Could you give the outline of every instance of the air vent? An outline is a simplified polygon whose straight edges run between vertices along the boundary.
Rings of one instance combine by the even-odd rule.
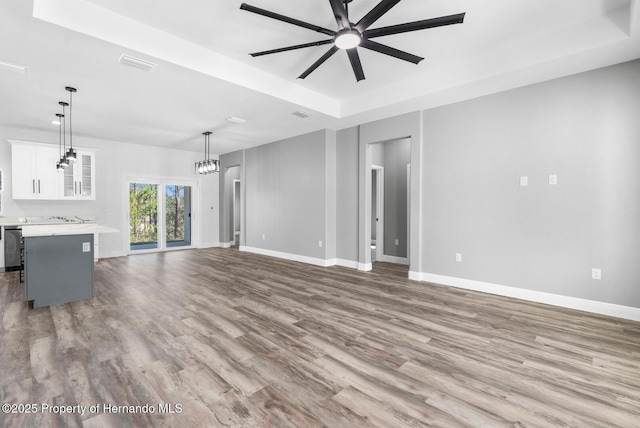
[[[119,63],[149,72],[153,71],[153,69],[158,65],[153,63],[137,58],[124,54],[122,54],[118,61]]]
[[[311,114],[305,111],[299,110],[294,112],[293,111],[292,115],[302,118],[308,118],[312,116]]]
[[[229,123],[230,122],[238,124],[242,124],[246,123],[246,120],[238,117],[230,117],[226,119]]]
[[[27,72],[27,68],[23,66],[18,65],[0,61],[0,70],[21,74],[25,75]]]

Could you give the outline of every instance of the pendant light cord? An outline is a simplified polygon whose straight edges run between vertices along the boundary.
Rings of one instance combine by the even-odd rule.
[[[62,108],[63,106],[63,157],[66,152],[66,111],[65,107],[66,107],[63,103]]]
[[[69,111],[70,137],[70,149],[73,149],[72,138],[73,138],[72,129],[72,97],[73,91],[69,91],[70,95]]]
[[[62,159],[62,121],[64,116],[63,114],[60,118],[59,116],[59,152]]]

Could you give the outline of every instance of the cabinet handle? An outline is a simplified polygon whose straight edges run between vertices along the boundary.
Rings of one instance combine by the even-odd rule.
[[[77,195],[77,183],[78,182],[74,181],[74,195]]]
[[[35,179],[33,179],[32,182],[32,187],[34,195],[36,193],[35,188]]]
[[[42,193],[41,192],[41,188],[40,179],[38,179],[38,194]]]
[[[80,180],[79,185],[80,192],[79,192],[82,196],[82,183]]]

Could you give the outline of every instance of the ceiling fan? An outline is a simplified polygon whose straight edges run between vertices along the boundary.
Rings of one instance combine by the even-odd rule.
[[[378,37],[448,25],[462,23],[466,13],[462,13],[395,25],[369,29],[371,25],[402,0],[382,0],[371,10],[355,24],[349,20],[348,5],[352,0],[329,0],[338,27],[337,31],[318,26],[243,3],[239,8],[251,12],[321,33],[332,37],[328,39],[259,52],[249,54],[254,57],[310,47],[331,44],[331,48],[297,78],[304,79],[340,49],[345,50],[347,54],[357,81],[365,79],[364,73],[358,52],[356,48],[360,47],[391,56],[399,59],[418,64],[423,58],[371,40]]]

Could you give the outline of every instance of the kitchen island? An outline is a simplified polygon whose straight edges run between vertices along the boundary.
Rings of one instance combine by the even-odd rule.
[[[94,223],[84,223],[80,224],[57,224],[35,225],[23,224],[22,229],[22,235],[24,242],[25,300],[32,301],[34,308],[93,298],[94,294],[94,234],[116,232],[118,230]]]

